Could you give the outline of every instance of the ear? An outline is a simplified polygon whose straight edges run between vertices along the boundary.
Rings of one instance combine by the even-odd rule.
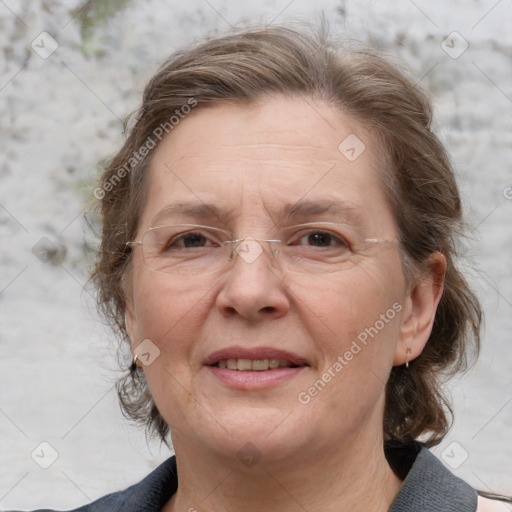
[[[125,328],[129,338],[131,344],[132,350],[134,347],[135,337],[134,333],[136,332],[136,322],[134,312],[134,304],[132,291],[131,286],[127,286],[126,281],[123,284],[123,288],[125,296]]]
[[[395,366],[402,365],[418,357],[423,350],[431,334],[437,308],[443,293],[446,268],[446,259],[442,253],[436,251],[428,259],[426,268],[407,296],[399,334],[399,342],[396,347],[395,356],[393,362]]]
[[[127,305],[126,307],[125,314],[125,326],[129,340],[133,348],[134,339],[133,332],[134,325],[134,321],[133,312],[131,306]]]

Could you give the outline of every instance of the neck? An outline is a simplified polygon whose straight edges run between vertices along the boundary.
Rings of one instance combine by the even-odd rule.
[[[267,461],[263,459],[251,467],[243,467],[238,460],[226,459],[214,454],[209,456],[202,453],[199,459],[184,452],[180,457],[179,443],[175,443],[179,480],[178,491],[162,511],[167,512],[185,512],[207,510],[213,512],[233,512],[241,510],[245,512],[268,511],[290,512],[300,510],[311,512],[349,511],[354,512],[370,511],[381,512],[388,509],[400,487],[401,481],[396,477],[385,459],[382,439],[377,437],[369,444],[356,439],[335,451],[331,445],[321,456],[316,448],[279,461]]]

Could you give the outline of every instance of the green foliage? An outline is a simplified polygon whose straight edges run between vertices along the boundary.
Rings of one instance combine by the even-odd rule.
[[[97,44],[94,37],[97,29],[106,27],[109,21],[119,12],[128,6],[131,0],[88,0],[79,5],[72,13],[80,25],[80,31],[82,39],[82,50],[86,56],[94,55],[101,56],[102,50]]]

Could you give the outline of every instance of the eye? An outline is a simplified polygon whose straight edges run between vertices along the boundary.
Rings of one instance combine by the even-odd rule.
[[[201,233],[195,232],[193,233],[188,233],[175,237],[174,243],[177,243],[178,246],[187,248],[192,247],[201,247],[205,245],[209,240]],[[173,240],[172,239],[169,245],[172,245]]]
[[[340,235],[335,234],[329,231],[322,230],[316,229],[318,230],[310,230],[307,232],[303,232],[297,235],[292,245],[297,245],[315,247],[347,248],[349,247],[348,242]]]
[[[183,233],[178,233],[174,232],[167,232],[163,238],[161,245],[161,252],[167,252],[179,250],[216,246],[219,245],[212,241],[213,236],[209,236],[209,235],[199,231],[191,231]]]
[[[307,243],[311,245],[320,246],[332,246],[335,242],[334,237],[330,233],[324,232],[316,232],[310,234],[302,238],[307,238]]]

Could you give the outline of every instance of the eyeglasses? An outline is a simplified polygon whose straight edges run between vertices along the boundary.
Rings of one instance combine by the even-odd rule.
[[[360,262],[362,258],[370,256],[373,249],[378,246],[399,242],[399,239],[359,239],[343,234],[348,229],[345,225],[329,222],[317,222],[301,224],[280,229],[280,239],[258,239],[250,236],[233,240],[231,233],[221,228],[192,224],[168,225],[149,228],[139,241],[132,241],[125,244],[130,247],[141,246],[144,263],[149,269],[167,274],[188,276],[209,274],[228,270],[232,265],[237,255],[249,264],[254,262],[264,253],[264,247],[270,247],[271,261],[278,261],[282,269],[289,272],[310,273],[324,273],[335,272],[352,268]]]

